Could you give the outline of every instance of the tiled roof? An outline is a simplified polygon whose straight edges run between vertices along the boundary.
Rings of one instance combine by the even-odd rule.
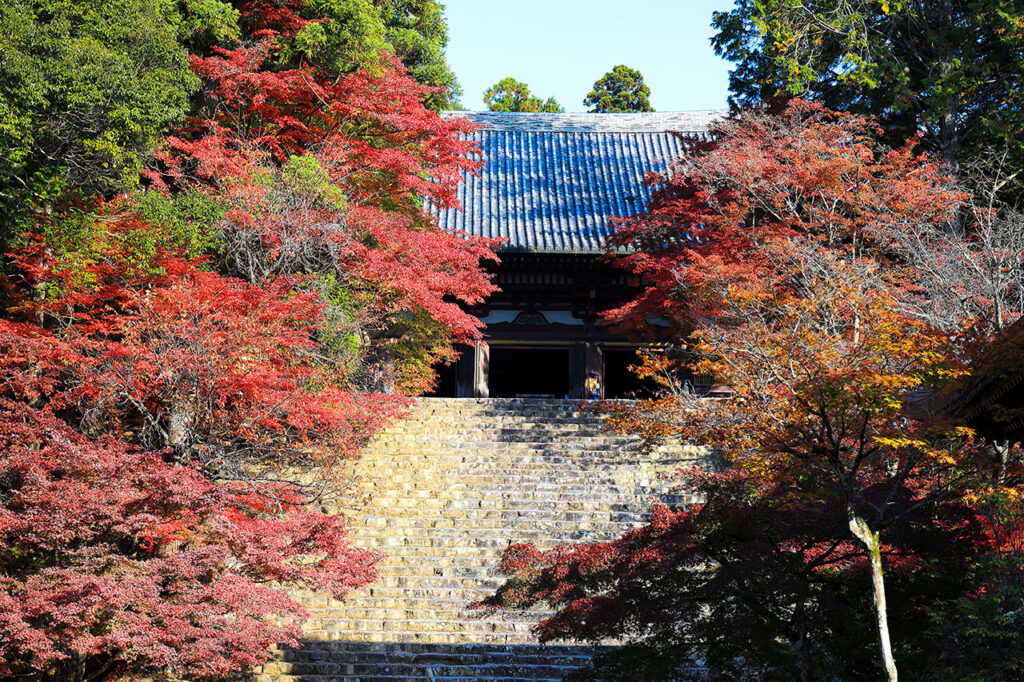
[[[445,116],[464,116],[482,127],[471,136],[481,147],[485,164],[478,175],[465,173],[457,191],[461,209],[438,209],[440,227],[484,237],[505,239],[504,250],[546,252],[602,252],[612,218],[631,215],[645,209],[651,195],[643,180],[648,173],[666,169],[668,162],[684,153],[687,139],[707,139],[709,123],[726,115],[724,111],[627,114],[542,114],[482,112],[478,113],[446,112]]]

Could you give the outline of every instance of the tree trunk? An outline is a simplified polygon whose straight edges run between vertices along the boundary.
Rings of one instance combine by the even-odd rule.
[[[886,673],[886,679],[890,682],[897,682],[897,671],[892,651],[887,619],[885,590],[880,549],[880,533],[871,529],[865,520],[851,511],[848,516],[850,530],[867,548],[869,553],[872,578],[873,595],[876,614],[876,622],[880,648],[883,663]]]
[[[791,641],[791,650],[796,656],[800,682],[812,682],[811,666],[808,653],[807,638],[805,623],[804,609],[806,602],[806,596],[801,595],[797,603],[793,619],[799,629],[799,633],[796,641]]]
[[[945,110],[941,114],[939,129],[939,137],[944,159],[954,176],[959,175],[960,137],[961,133],[959,115],[961,104],[960,97],[954,95],[945,105]],[[942,47],[944,52],[939,59],[939,69],[943,79],[950,74],[954,67],[955,52],[956,47],[951,44],[943,43]],[[947,26],[953,26],[955,20],[952,1],[946,0],[942,3],[942,21]]]
[[[171,410],[167,430],[167,445],[173,449],[176,461],[181,462],[189,461],[188,453],[192,438],[192,418],[194,411],[190,405],[173,404]]]
[[[1000,459],[1000,463],[997,478],[998,483],[1001,487],[1005,483],[1006,473],[1009,460],[1009,454],[1011,449],[1009,440],[1002,440],[996,441],[992,444]]]

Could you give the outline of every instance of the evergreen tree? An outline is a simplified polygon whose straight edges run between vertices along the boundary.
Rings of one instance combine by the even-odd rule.
[[[484,100],[490,111],[503,112],[535,112],[564,113],[564,109],[553,97],[543,100],[531,93],[527,85],[510,77],[506,77],[486,90],[484,94]]]
[[[428,108],[436,110],[456,108],[462,91],[455,75],[446,61],[445,50],[448,40],[448,28],[443,5],[433,0],[382,0],[379,6],[387,40],[396,54],[402,61],[415,81],[428,86],[442,88],[442,92],[431,95],[427,101]]]
[[[54,0],[8,0],[0,4],[0,147],[4,161],[0,166],[0,249],[24,229],[23,220],[32,212],[50,213],[69,187],[84,193],[108,192],[121,186],[140,165],[139,157],[151,150],[165,128],[180,122],[188,111],[188,98],[200,82],[188,69],[188,51],[179,41],[179,35],[202,33],[201,26],[184,23],[174,4],[156,0],[87,0],[71,3]]]
[[[624,65],[618,65],[594,83],[592,90],[583,101],[584,105],[592,107],[590,113],[609,113],[650,112],[654,111],[649,102],[650,88],[643,82],[643,76],[639,71]]]
[[[714,13],[713,26],[719,33],[711,40],[718,54],[737,64],[730,75],[733,107],[747,107],[780,96],[814,99],[834,109],[872,115],[879,120],[889,143],[895,144],[923,130],[926,145],[939,152],[953,166],[994,148],[1007,148],[1016,167],[1024,167],[1024,142],[1020,135],[1024,120],[1024,0],[945,0],[938,2],[895,0],[889,2],[821,0],[797,3],[786,0],[738,0],[731,11]]]

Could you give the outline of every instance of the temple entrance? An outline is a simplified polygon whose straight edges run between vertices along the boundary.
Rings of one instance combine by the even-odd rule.
[[[434,369],[437,375],[436,382],[432,390],[424,394],[427,397],[458,397],[458,362],[451,362],[453,363],[435,365]]]
[[[656,384],[650,380],[641,379],[628,368],[637,364],[640,360],[635,349],[615,349],[605,348],[603,352],[605,399],[622,399],[649,398],[654,396],[657,388]]]
[[[568,347],[530,347],[497,345],[490,348],[488,385],[490,397],[530,397],[567,398],[571,388],[570,365],[570,351]]]
[[[654,397],[660,389],[654,381],[640,379],[628,368],[640,362],[635,347],[617,346],[609,347],[592,341],[545,345],[529,341],[509,341],[490,344],[485,341],[460,347],[460,359],[448,366],[435,366],[438,376],[434,389],[425,395],[436,397],[463,397],[584,399],[588,397],[588,376],[597,377],[601,397],[607,399],[639,399]],[[681,377],[699,391],[707,388],[689,376]]]

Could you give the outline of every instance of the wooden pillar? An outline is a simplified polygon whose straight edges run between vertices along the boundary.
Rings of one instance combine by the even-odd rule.
[[[592,373],[597,375],[599,384],[599,396],[602,400],[605,396],[605,388],[603,360],[603,355],[601,347],[594,341],[587,341],[584,345],[584,357],[585,373],[588,377]]]
[[[594,340],[573,344],[570,355],[570,376],[571,390],[570,397],[579,399],[590,398],[586,385],[588,376],[592,373],[597,374],[599,383],[600,397],[604,398],[603,355],[600,346]]]
[[[489,397],[489,346],[486,341],[481,340],[476,342],[475,349],[474,397],[480,397],[485,398]]]

